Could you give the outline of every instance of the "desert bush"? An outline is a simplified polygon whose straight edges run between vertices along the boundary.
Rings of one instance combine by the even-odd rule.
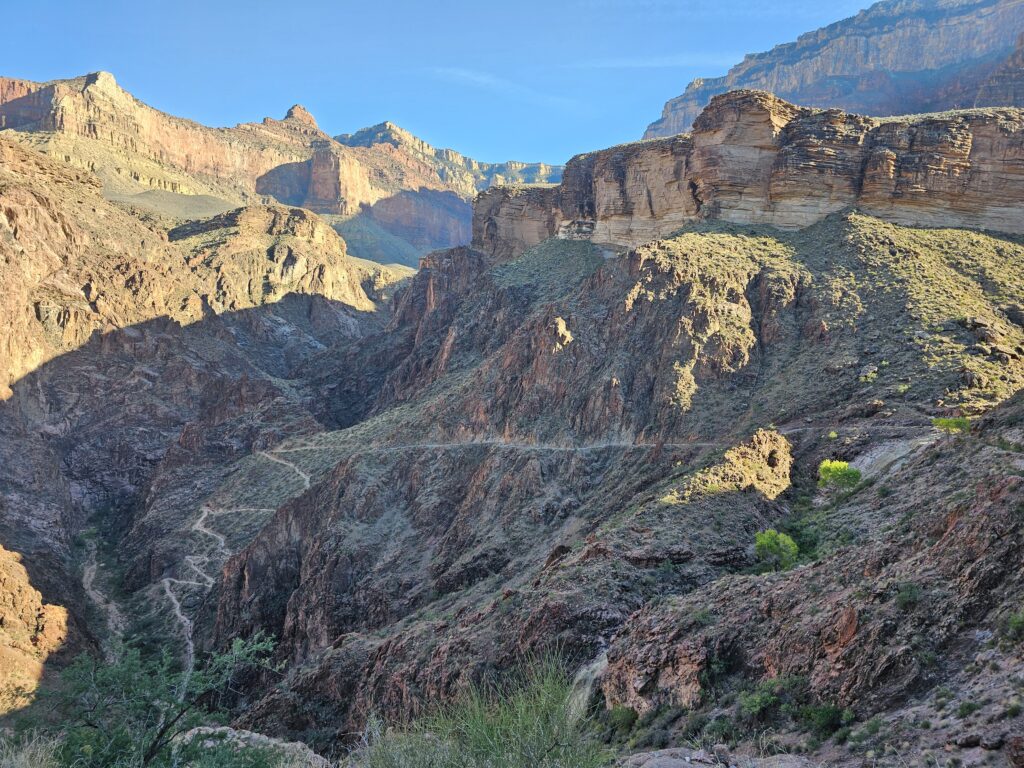
[[[906,610],[912,608],[917,605],[921,597],[921,589],[919,585],[911,582],[906,582],[899,585],[896,597],[897,606],[902,610]]]
[[[351,757],[352,765],[362,768],[597,768],[608,763],[605,753],[585,730],[586,721],[572,706],[572,685],[563,668],[552,660],[535,660],[528,663],[523,671],[499,683],[474,687],[459,700],[435,713],[405,727],[387,729],[379,719],[371,719],[361,745]]]
[[[1006,620],[1003,634],[1008,641],[1016,643],[1024,640],[1024,609],[1011,614]]]
[[[949,434],[957,434],[970,432],[970,422],[968,418],[964,417],[934,417],[932,421],[933,426]]]
[[[42,694],[33,712],[47,712],[45,719],[33,723],[33,714],[24,715],[22,725],[36,726],[39,744],[52,745],[54,765],[72,768],[145,768],[152,766],[188,765],[197,768],[277,768],[281,763],[280,757],[263,749],[221,745],[210,748],[198,743],[179,745],[177,739],[191,729],[217,720],[232,682],[241,673],[266,666],[274,644],[262,634],[250,640],[237,639],[227,651],[211,655],[203,666],[191,672],[182,669],[172,655],[165,651],[149,658],[137,648],[126,648],[113,664],[82,653],[62,672],[59,684]]]
[[[36,733],[31,733],[18,738],[0,738],[0,768],[60,768],[57,755],[61,744],[57,739]]]
[[[847,461],[825,459],[819,466],[819,487],[853,488],[861,481],[861,471],[851,467]]]
[[[807,730],[818,739],[825,739],[834,734],[853,720],[853,712],[834,705],[807,705],[799,708],[795,719]]]
[[[759,563],[764,567],[776,571],[786,570],[796,564],[799,548],[791,537],[774,529],[768,529],[755,534],[755,554]]]

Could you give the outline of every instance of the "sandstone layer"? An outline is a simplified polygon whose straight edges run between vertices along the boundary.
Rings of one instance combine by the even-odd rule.
[[[270,118],[229,128],[214,129],[155,110],[122,90],[110,73],[100,72],[77,78],[39,83],[0,77],[0,130],[6,129],[12,138],[101,177],[107,197],[183,218],[195,218],[219,203],[222,210],[244,204],[274,201],[346,218],[367,217],[401,240],[411,231],[414,254],[467,243],[471,213],[469,200],[489,183],[507,180],[545,181],[558,178],[559,168],[536,164],[508,163],[496,165],[476,162],[450,150],[438,150],[389,123],[336,141],[319,129],[314,118],[300,105],[293,106],[282,121]]]
[[[1024,5],[1018,0],[885,0],[850,18],[800,36],[795,42],[780,45],[767,52],[749,55],[723,77],[698,79],[691,82],[682,95],[667,102],[661,118],[648,127],[644,138],[661,137],[686,132],[714,96],[736,89],[767,90],[796,103],[881,116],[989,106],[1024,106],[1020,85],[1024,77],[1020,62],[1020,48],[1024,26]]]
[[[620,146],[575,157],[567,165],[562,183],[556,187],[500,186],[482,193],[474,212],[474,244],[504,259],[553,236],[630,246],[667,235],[687,223],[706,220],[766,224],[787,228],[805,227],[850,206],[888,220],[916,226],[959,226],[1015,233],[1024,232],[1024,221],[1019,214],[1024,201],[1024,174],[1019,170],[1024,153],[1024,112],[1016,109],[977,110],[885,120],[794,106],[763,91],[736,91],[715,98],[697,120],[692,133]]]

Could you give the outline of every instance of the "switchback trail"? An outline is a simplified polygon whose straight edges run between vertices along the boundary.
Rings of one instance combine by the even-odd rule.
[[[171,605],[174,618],[181,628],[182,634],[185,644],[185,678],[179,696],[183,697],[195,666],[194,622],[186,613],[178,596],[173,589],[174,585],[199,590],[204,597],[217,581],[211,573],[214,557],[209,554],[201,552],[193,552],[185,556],[184,563],[199,579],[199,581],[165,577],[160,581],[164,593]],[[208,526],[207,521],[211,516],[247,512],[274,512],[272,508],[244,507],[225,509],[205,505],[200,508],[200,516],[190,525],[190,530],[213,540],[218,559],[221,563],[232,554],[227,546],[226,537]]]
[[[280,458],[268,451],[258,451],[260,455],[272,461],[290,468],[299,476],[303,483],[305,489],[309,489],[311,484],[310,481],[310,475],[291,462]]]

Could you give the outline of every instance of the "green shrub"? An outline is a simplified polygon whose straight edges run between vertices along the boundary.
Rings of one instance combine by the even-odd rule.
[[[638,715],[636,711],[631,708],[619,705],[616,705],[608,711],[607,717],[610,728],[619,735],[625,735],[629,733],[637,721]]]
[[[861,471],[850,467],[847,461],[825,459],[819,466],[819,487],[853,488],[861,481]]]
[[[403,728],[386,729],[379,720],[371,719],[361,745],[354,754],[355,763],[366,768],[564,768],[594,768],[608,764],[606,754],[586,732],[586,722],[572,706],[572,686],[562,667],[555,662],[544,660],[529,663],[524,671],[499,684],[473,687],[462,699],[434,714]]]
[[[181,746],[176,740],[193,728],[214,723],[218,716],[217,710],[238,674],[260,668],[268,669],[273,643],[261,634],[248,641],[236,639],[228,651],[212,655],[204,665],[190,672],[180,669],[174,657],[166,651],[154,658],[145,657],[138,648],[125,648],[116,662],[102,662],[86,654],[77,657],[61,674],[60,684],[41,695],[38,710],[48,713],[47,719],[37,725],[39,734],[56,744],[56,765],[72,768],[141,768],[170,765],[176,748],[181,763],[199,768],[271,768],[280,764],[277,755],[260,749],[245,749],[229,744],[211,750],[198,743]]]
[[[970,422],[968,418],[964,417],[934,417],[932,421],[933,426],[949,434],[967,433],[970,429]]]
[[[1017,643],[1024,640],[1024,609],[1011,614],[1007,619],[1004,630],[1004,637],[1011,642]]]
[[[831,736],[842,727],[853,721],[853,712],[833,705],[809,705],[799,708],[796,720],[817,739],[825,739]]]
[[[796,562],[799,550],[798,546],[791,537],[774,529],[768,529],[755,534],[755,554],[758,561],[761,565],[775,571],[785,570],[793,566]]]
[[[906,582],[899,585],[896,597],[896,603],[899,608],[904,610],[912,608],[917,605],[921,597],[921,587],[915,583],[910,582]]]
[[[713,625],[716,620],[714,615],[710,609],[706,608],[701,608],[694,612],[692,616],[692,619],[695,624],[700,627],[707,627]]]
[[[739,696],[739,706],[741,714],[748,719],[761,719],[779,704],[779,699],[771,685],[767,686],[761,684],[754,691],[741,692]]]
[[[961,719],[969,716],[981,708],[980,704],[970,701],[964,701],[958,706],[957,715]]]

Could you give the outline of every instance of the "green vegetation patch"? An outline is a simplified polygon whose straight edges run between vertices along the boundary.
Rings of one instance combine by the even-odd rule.
[[[774,529],[768,529],[755,534],[755,554],[760,565],[767,570],[782,571],[789,569],[796,563],[799,551],[798,545],[791,537]]]
[[[516,259],[498,266],[492,270],[493,279],[501,287],[533,286],[538,292],[539,298],[546,299],[556,298],[577,285],[596,271],[604,261],[601,249],[589,241],[564,240],[551,238],[528,250]]]
[[[475,686],[461,699],[431,715],[404,727],[388,728],[378,719],[372,717],[364,735],[364,742],[355,755],[357,764],[370,768],[464,768],[468,766],[486,766],[490,768],[595,768],[609,764],[609,756],[587,732],[587,721],[575,704],[571,682],[564,669],[557,662],[542,660],[529,663],[524,670],[499,682]],[[630,728],[637,715],[624,707],[615,717],[618,728]]]
[[[861,472],[855,468],[850,467],[848,461],[834,460],[825,459],[819,466],[819,486],[825,488],[834,488],[847,489],[855,487],[861,481]]]

